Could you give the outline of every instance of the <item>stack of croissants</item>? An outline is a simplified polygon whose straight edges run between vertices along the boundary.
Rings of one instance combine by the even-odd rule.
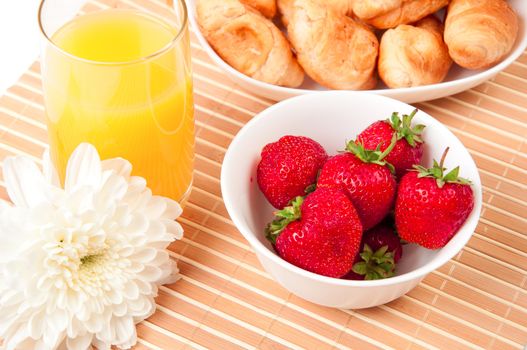
[[[203,35],[223,60],[240,72],[255,79],[272,84],[289,87],[299,87],[303,82],[305,74],[321,85],[331,89],[365,90],[374,88],[377,84],[377,76],[390,88],[411,87],[438,83],[444,80],[453,62],[464,68],[473,70],[489,68],[504,59],[512,49],[518,33],[518,16],[505,0],[197,0],[197,19]],[[437,11],[447,7],[444,23],[437,17]],[[279,29],[280,21],[286,29],[286,34]]]

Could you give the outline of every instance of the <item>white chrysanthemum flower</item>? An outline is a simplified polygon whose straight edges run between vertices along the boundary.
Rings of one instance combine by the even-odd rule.
[[[178,270],[165,248],[173,241],[182,237],[183,230],[175,220],[182,212],[178,203],[166,198],[152,195],[143,178],[131,176],[131,163],[119,158],[101,161],[95,147],[82,143],[73,153],[68,163],[64,189],[60,185],[48,155],[44,157],[44,172],[40,171],[34,163],[23,157],[5,158],[3,170],[8,194],[14,205],[0,200],[0,336],[3,340],[2,350],[34,350],[61,349],[84,350],[93,345],[101,350],[108,349],[113,345],[119,348],[129,348],[137,342],[135,324],[150,316],[155,310],[155,300],[159,285],[176,281]]]

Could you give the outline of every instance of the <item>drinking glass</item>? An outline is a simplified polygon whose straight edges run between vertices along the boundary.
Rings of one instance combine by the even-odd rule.
[[[68,158],[77,145],[87,141],[96,147],[102,159],[120,157],[127,159],[133,166],[132,175],[144,177],[153,194],[165,196],[183,202],[190,192],[194,157],[194,116],[189,36],[186,5],[183,0],[166,2],[155,0],[108,0],[88,1],[66,0],[42,0],[39,12],[39,21],[44,40],[41,64],[45,105],[51,156],[63,183]]]

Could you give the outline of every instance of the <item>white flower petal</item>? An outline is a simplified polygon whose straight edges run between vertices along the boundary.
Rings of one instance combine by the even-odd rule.
[[[179,280],[181,277],[179,274],[179,270],[175,261],[171,260],[167,263],[167,264],[162,270],[164,274],[165,275],[156,282],[161,285],[168,284],[172,284]]]
[[[163,219],[162,221],[167,228],[168,232],[173,235],[176,240],[180,240],[183,237],[184,231],[181,225],[176,221],[168,219]]]
[[[48,327],[44,332],[42,340],[43,340],[46,345],[47,349],[53,349],[57,347],[65,338],[65,332],[61,332],[51,329]]]
[[[141,298],[141,297],[134,300],[129,300],[127,304],[128,304],[128,308],[133,315],[136,316],[143,315],[147,313],[148,313],[150,305],[147,298]]]
[[[87,331],[92,334],[100,332],[101,330],[107,326],[108,325],[105,325],[103,320],[100,314],[95,314],[83,323],[86,328]]]
[[[124,297],[130,300],[134,300],[134,299],[138,298],[139,294],[139,290],[136,284],[132,282],[128,282],[123,290]]]
[[[46,148],[44,152],[42,157],[43,161],[43,171],[44,179],[45,179],[47,183],[51,184],[56,187],[61,187],[59,176],[52,162],[50,155],[49,148]]]
[[[144,264],[137,262],[133,261],[126,269],[126,272],[131,274],[135,275],[144,270],[145,266]]]
[[[114,312],[114,314],[109,320],[105,321],[105,327],[104,327],[95,335],[97,340],[99,340],[102,342],[106,343],[111,344],[115,343],[116,333],[116,331],[112,322],[112,320],[116,318]]]
[[[113,315],[116,317],[122,317],[126,315],[128,311],[128,303],[126,302],[122,302],[122,303],[115,305],[114,306],[113,311]]]
[[[161,216],[165,211],[167,207],[167,202],[166,204],[165,198],[157,196],[152,196],[150,200],[142,211],[144,215],[151,219],[157,219],[161,217]]]
[[[162,222],[158,221],[151,221],[147,230],[145,233],[149,240],[153,241],[160,240],[165,240],[167,231],[167,228]]]
[[[178,202],[169,198],[164,198],[165,201],[167,205],[165,212],[163,215],[163,218],[171,219],[174,220],[178,218],[182,213],[182,208]]]
[[[145,247],[141,249],[136,249],[134,254],[130,255],[129,258],[130,260],[137,261],[144,263],[147,263],[153,260],[156,256],[158,252],[158,250],[153,248],[147,247]]]
[[[38,339],[42,337],[43,332],[43,328],[45,321],[45,314],[44,310],[39,310],[38,312],[33,314],[30,318],[28,324],[28,331],[30,336],[34,339]]]
[[[155,266],[146,266],[144,270],[140,273],[141,277],[147,281],[151,282],[155,282],[159,280],[163,276],[163,272],[159,267]]]
[[[0,203],[0,274],[2,269],[2,263],[15,259],[24,248],[27,247],[31,239],[36,239],[32,234],[25,222],[27,219],[20,210]]]
[[[157,250],[157,253],[154,260],[153,258],[149,263],[157,266],[162,266],[170,261],[170,256],[167,250]]]
[[[36,341],[30,349],[35,350],[48,350],[47,346],[46,345],[43,340],[44,339],[38,339],[40,340]],[[69,350],[64,348],[64,341],[58,348],[57,350],[64,350],[62,349]],[[33,340],[32,338],[31,340]]]
[[[132,170],[132,166],[130,162],[122,158],[114,158],[101,161],[102,170],[106,171],[107,170],[112,170],[116,174],[125,177],[127,181],[130,177],[130,175]]]
[[[45,182],[42,174],[34,162],[25,157],[18,156],[16,157],[8,157],[4,160],[3,167],[4,178],[8,195],[14,204],[20,207],[30,207],[43,202],[47,202],[47,197],[45,191],[47,186]]]
[[[93,202],[93,192],[87,185],[82,187],[76,187],[70,191],[69,195],[65,199],[64,206],[68,208],[68,210],[77,215],[84,214],[89,210],[93,210],[94,207]]]
[[[100,184],[101,178],[101,163],[99,155],[93,145],[86,143],[81,143],[73,152],[69,160],[67,165],[65,185],[65,189],[68,193],[78,187],[87,186],[97,189]]]
[[[134,326],[132,336],[125,342],[124,342],[119,345],[118,344],[119,349],[130,349],[137,344],[137,335],[135,327]]]
[[[118,318],[114,317],[111,322],[112,329],[115,329],[116,335],[115,333],[116,345],[119,345],[125,343],[131,339],[135,332],[135,327],[133,321],[131,317],[120,317]]]
[[[90,333],[86,333],[85,335],[74,338],[68,338],[66,343],[67,347],[68,350],[85,350],[89,349],[92,342],[93,336],[94,335]]]
[[[152,289],[151,284],[144,281],[140,279],[136,279],[135,281],[139,289],[139,292],[144,295],[151,295],[152,291]]]
[[[31,339],[29,335],[25,326],[24,325],[20,325],[16,331],[10,336],[8,340],[4,340],[4,342],[3,347],[7,350],[15,350],[20,349],[25,340]],[[29,344],[27,343],[23,345],[27,349]]]
[[[73,317],[69,324],[68,325],[66,332],[68,338],[78,338],[76,337],[82,336],[87,333],[85,327],[81,321],[76,317]]]
[[[92,343],[97,349],[98,350],[111,350],[111,340],[107,342],[104,341],[99,339],[100,338],[94,338]],[[104,327],[109,329],[112,327]]]
[[[65,331],[69,322],[69,317],[68,313],[64,310],[56,308],[53,312],[47,314],[46,317],[46,321],[49,326],[58,332],[60,332]]]
[[[148,230],[149,226],[149,222],[143,213],[135,213],[128,225],[124,228],[124,232],[132,237],[138,236],[142,236]],[[138,246],[140,245],[136,244],[134,245]]]
[[[132,177],[130,185],[128,191],[126,195],[123,199],[123,202],[127,203],[131,211],[138,211],[143,209],[150,200],[152,196],[151,191],[143,186],[146,185],[146,181],[142,178]],[[133,183],[136,182],[136,184]]]
[[[106,204],[112,204],[121,201],[127,191],[128,185],[125,180],[122,176],[111,175],[107,178],[102,187],[99,194],[96,198],[95,203],[96,208],[100,208],[102,210]]]

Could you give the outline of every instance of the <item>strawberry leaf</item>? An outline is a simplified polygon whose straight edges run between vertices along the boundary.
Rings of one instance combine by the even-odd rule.
[[[422,166],[418,165],[414,165],[412,170],[417,171],[418,173],[418,178],[428,177],[435,178],[438,188],[442,188],[446,183],[455,183],[465,185],[471,185],[471,181],[467,179],[459,177],[460,166],[458,166],[453,169],[445,175],[446,168],[443,166],[445,158],[449,150],[448,146],[445,150],[439,163],[434,159],[433,162],[433,166],[430,168],[426,168]]]
[[[457,177],[458,179],[459,171],[459,166],[457,166],[446,175],[442,178],[445,182],[449,182],[456,181]]]
[[[355,264],[354,264],[352,269],[353,271],[354,272],[360,275],[365,275],[367,272],[367,264],[364,262],[359,262]]]
[[[381,166],[386,166],[393,173],[395,173],[395,169],[393,165],[387,162],[385,159],[388,155],[394,148],[397,141],[397,137],[395,133],[394,134],[390,144],[384,151],[380,151],[381,144],[377,145],[376,150],[370,150],[365,148],[363,144],[357,141],[351,141],[347,143],[345,151],[353,153],[357,158],[366,163],[370,163],[377,164]]]
[[[369,246],[365,244],[362,252],[359,254],[362,259],[363,260],[354,264],[352,270],[357,274],[365,276],[366,281],[367,280],[386,278],[394,275],[395,265],[393,252],[389,251],[387,245],[381,246],[377,251],[373,252]]]
[[[425,125],[419,124],[412,127],[412,120],[418,111],[417,109],[414,109],[410,115],[403,115],[402,120],[399,116],[398,112],[394,112],[391,117],[387,122],[391,125],[397,137],[397,140],[405,139],[411,147],[416,147],[418,143],[424,142],[420,136],[425,128]]]
[[[301,206],[305,197],[298,196],[292,200],[290,205],[279,211],[275,212],[275,219],[265,227],[265,236],[272,244],[276,244],[276,240],[280,234],[285,228],[288,224],[301,218]]]

